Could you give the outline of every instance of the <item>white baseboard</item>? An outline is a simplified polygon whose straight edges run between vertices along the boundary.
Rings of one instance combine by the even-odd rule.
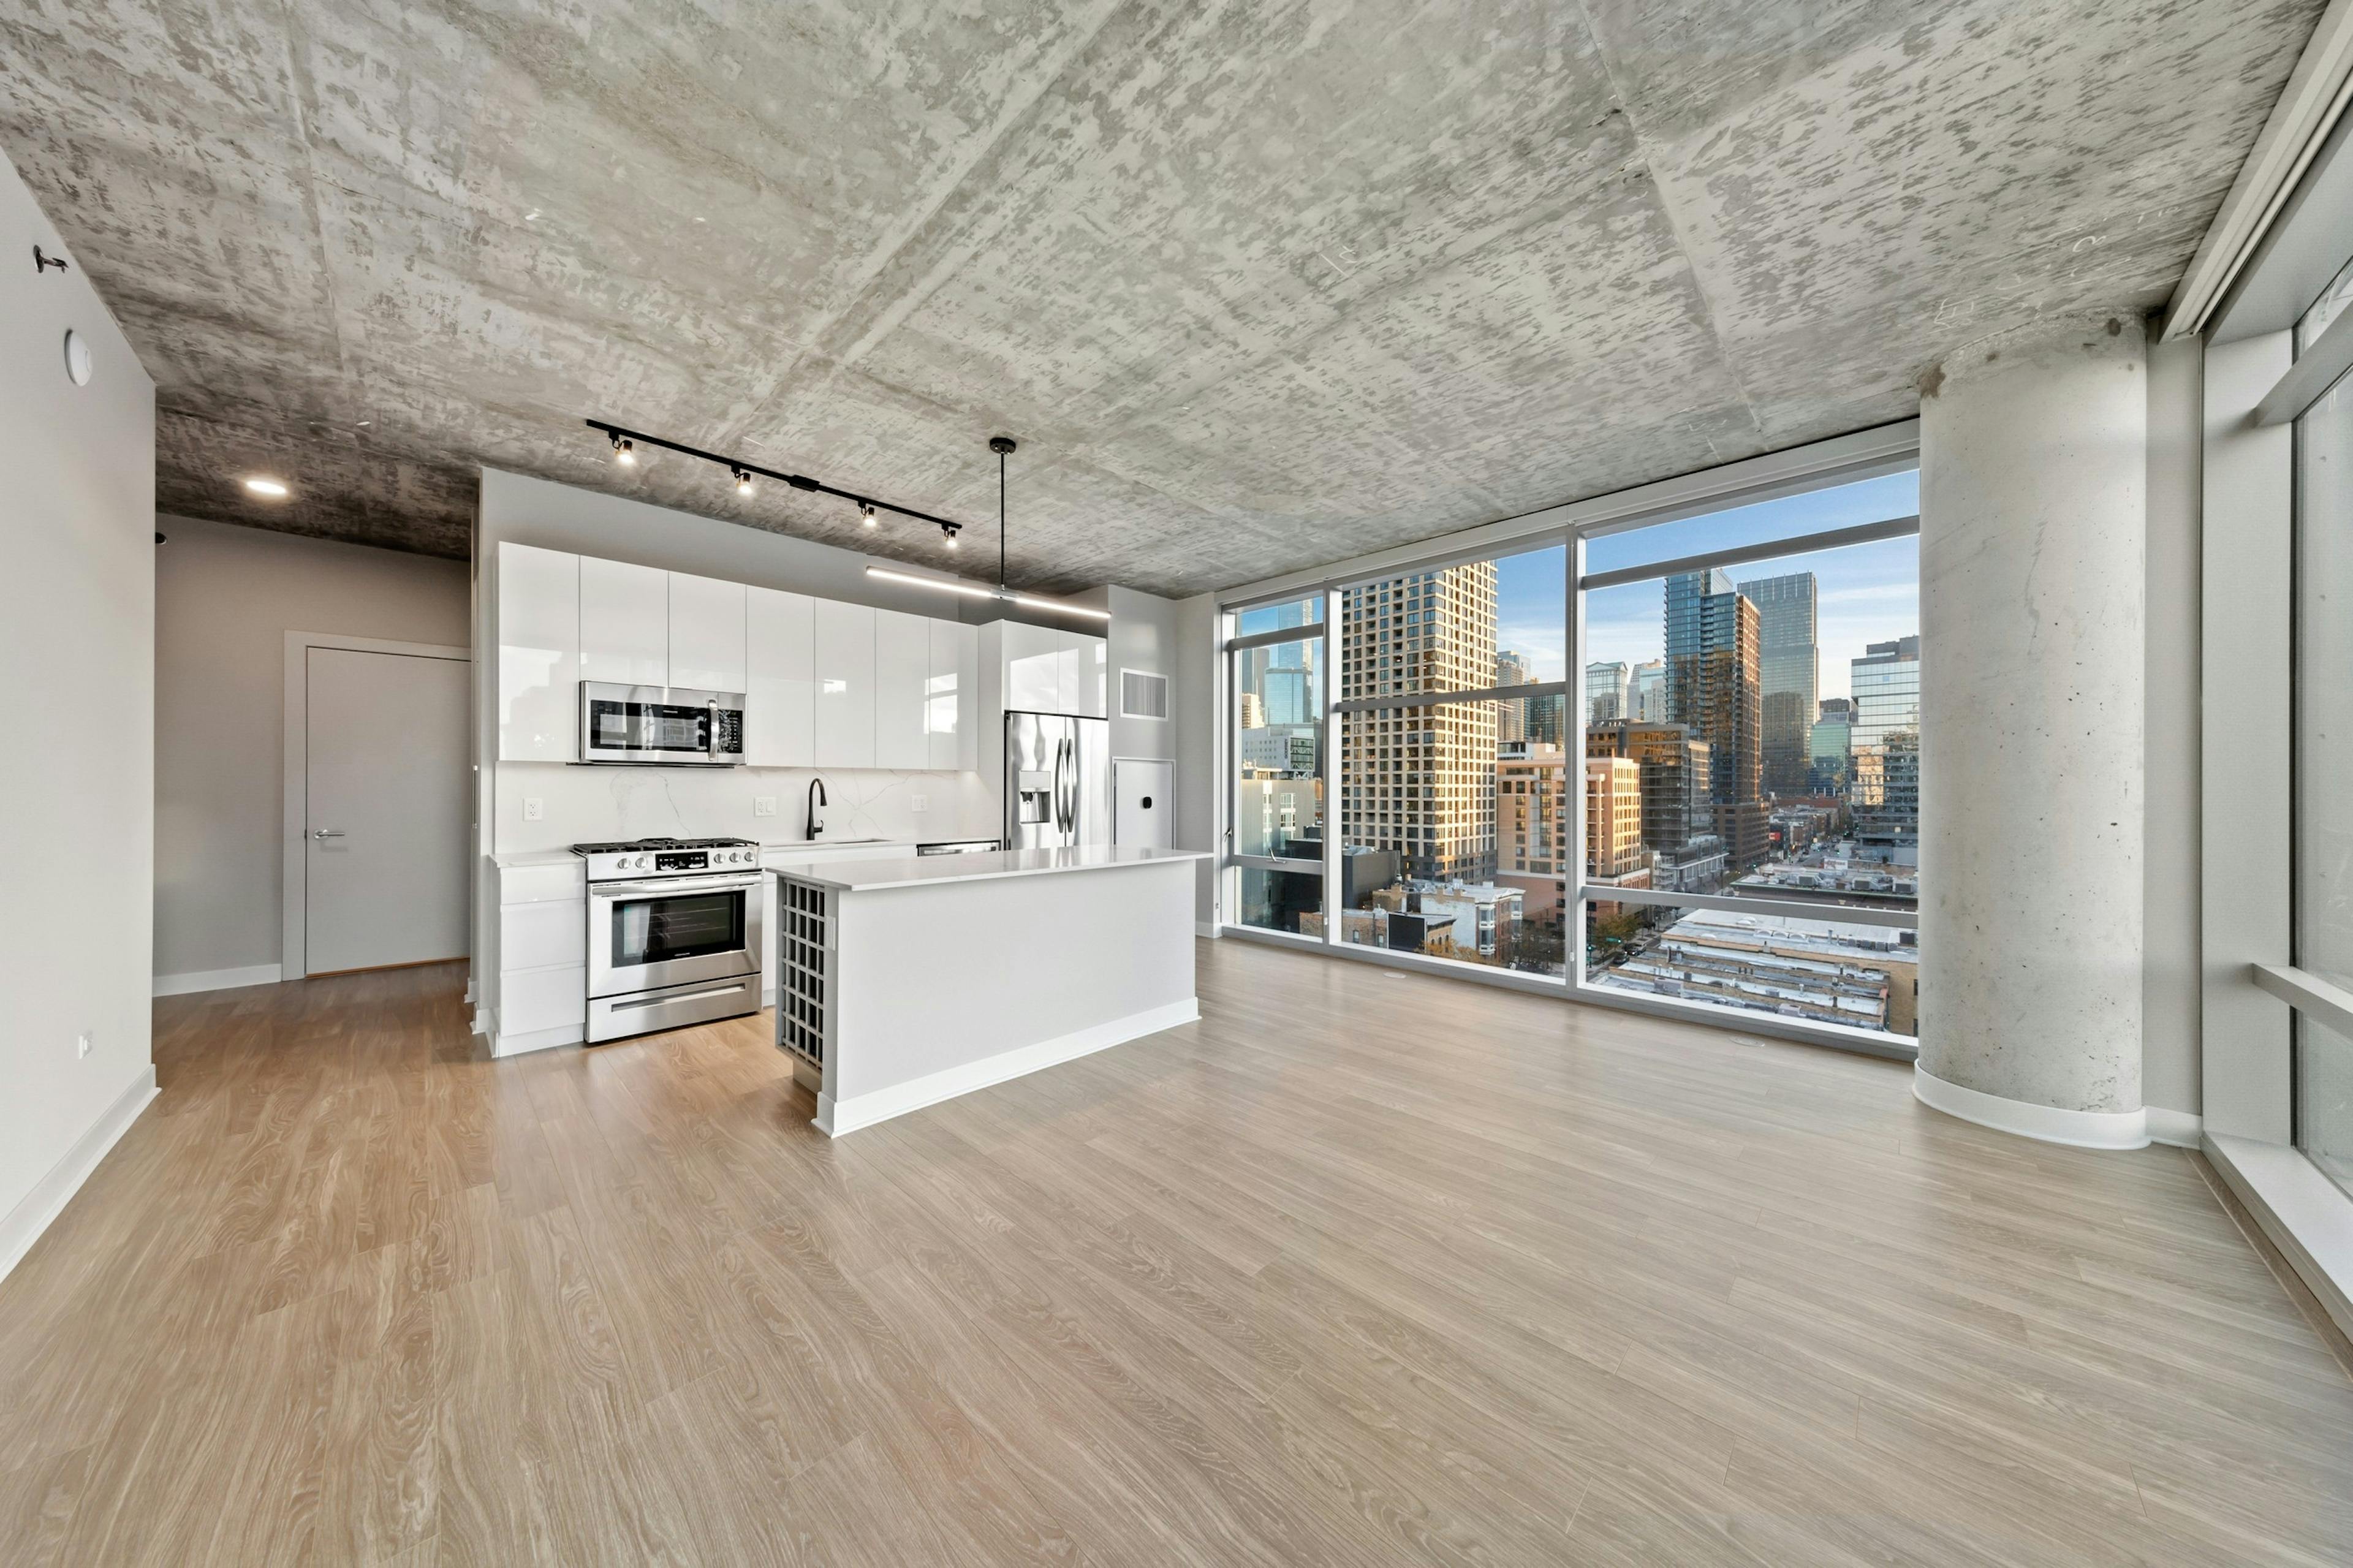
[[[495,1007],[479,1006],[474,1007],[471,1018],[470,1029],[472,1033],[494,1041],[497,1035],[497,1015]]]
[[[278,984],[282,980],[282,966],[279,963],[237,968],[153,976],[153,996],[164,996],[258,985]]]
[[[583,1043],[585,1039],[585,1024],[568,1024],[535,1031],[491,1035],[491,1055],[495,1058],[506,1058],[539,1050]]]
[[[0,1279],[10,1273],[159,1090],[152,1062],[0,1223]]]
[[[820,1091],[815,1125],[831,1136],[837,1136],[1199,1018],[1197,997],[1167,1005],[843,1100]]]
[[[2146,1147],[2150,1141],[2146,1110],[2099,1112],[2069,1110],[1987,1094],[1937,1078],[1915,1065],[1913,1084],[1915,1098],[1935,1109],[1961,1120],[2038,1141],[2093,1149],[2126,1150]]]
[[[2171,1146],[2194,1149],[2201,1147],[2202,1117],[2199,1114],[2147,1105],[2144,1110],[2149,1140],[2153,1142]]]
[[[1218,939],[1221,934],[1221,929],[1216,921],[1197,921],[1196,926],[1197,935],[1204,938]]]

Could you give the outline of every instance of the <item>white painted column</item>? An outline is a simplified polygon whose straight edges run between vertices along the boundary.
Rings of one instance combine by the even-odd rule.
[[[2137,316],[2122,312],[2046,322],[1978,342],[1951,354],[1924,383],[1921,412],[1922,777],[1920,1049],[1915,1092],[1939,1110],[2028,1136],[2099,1147],[2137,1147],[2147,1142],[2141,1089],[2147,401],[2145,342]]]

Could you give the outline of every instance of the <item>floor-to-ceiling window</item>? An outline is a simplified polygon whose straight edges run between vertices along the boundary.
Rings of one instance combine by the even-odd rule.
[[[1623,1005],[1787,1029],[1902,1052],[1916,1035],[1921,725],[1915,474],[1906,459],[1883,460],[1814,488],[1697,512],[1688,506],[1532,531],[1502,548],[1440,554],[1231,604],[1226,620],[1232,742],[1226,922],[1368,958],[1491,974]]]
[[[2336,986],[2353,991],[2353,386],[2341,383],[2302,415],[2295,426],[2294,753],[2294,961],[2296,967]],[[2317,1008],[2298,1008],[2294,1016],[2293,1121],[2295,1143],[2339,1186],[2353,1194],[2353,1040]],[[2307,312],[2295,331],[2300,353],[2353,301],[2352,268]]]
[[[1586,805],[1585,984],[1591,988],[1909,1039],[1917,1036],[1920,764],[1919,639],[1915,473],[1906,472],[1587,539],[1581,588]]]
[[[1327,701],[1324,595],[1318,593],[1240,610],[1229,616],[1229,860],[1235,876],[1234,917],[1244,926],[1304,935],[1319,934],[1322,927],[1326,795],[1325,764]]]

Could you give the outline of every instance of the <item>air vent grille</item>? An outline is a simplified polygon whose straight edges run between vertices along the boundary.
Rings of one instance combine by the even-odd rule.
[[[1121,715],[1125,718],[1165,720],[1168,717],[1168,681],[1166,677],[1156,673],[1124,668],[1121,673]]]

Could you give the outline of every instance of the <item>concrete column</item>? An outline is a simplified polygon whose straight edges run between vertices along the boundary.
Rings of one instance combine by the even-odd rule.
[[[2037,1138],[2101,1147],[2137,1147],[2147,1142],[2142,1096],[2147,375],[2144,337],[2137,314],[2122,312],[2040,323],[1957,350],[1924,379],[1921,412],[1922,773],[1920,1052],[1914,1087],[1923,1101],[1957,1116]]]

